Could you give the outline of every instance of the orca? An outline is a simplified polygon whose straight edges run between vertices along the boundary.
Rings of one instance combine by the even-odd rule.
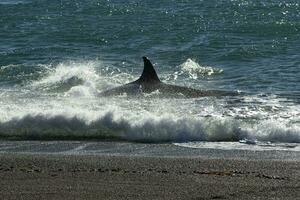
[[[125,94],[129,96],[146,94],[153,93],[159,94],[159,97],[179,97],[194,98],[210,96],[233,96],[239,94],[236,92],[221,91],[213,90],[200,90],[188,87],[181,86],[168,84],[161,82],[150,60],[146,57],[142,57],[144,62],[144,68],[142,73],[139,79],[121,86],[106,90],[100,93],[100,96],[108,96],[123,95]]]

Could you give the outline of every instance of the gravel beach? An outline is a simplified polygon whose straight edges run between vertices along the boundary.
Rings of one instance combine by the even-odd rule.
[[[300,161],[260,160],[232,159],[213,159],[192,157],[188,158],[174,157],[115,156],[103,155],[90,156],[84,155],[49,155],[2,153],[0,157],[0,189],[1,199],[294,199],[300,198]]]

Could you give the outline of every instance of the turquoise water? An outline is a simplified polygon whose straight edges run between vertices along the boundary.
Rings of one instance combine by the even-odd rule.
[[[1,138],[41,139],[98,139],[109,138],[133,141],[237,141],[245,139],[269,142],[277,142],[300,143],[300,5],[299,1],[217,0],[154,1],[90,0],[80,1],[72,0],[1,0],[0,5],[0,132]],[[244,94],[236,97],[185,99],[160,99],[146,96],[142,99],[123,97],[102,98],[97,95],[102,91],[135,80],[142,71],[142,56],[147,56],[154,63],[161,80],[167,83],[187,86],[207,90],[213,89],[233,91],[240,91]]]

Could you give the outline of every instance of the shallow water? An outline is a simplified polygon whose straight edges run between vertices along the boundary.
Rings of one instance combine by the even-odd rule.
[[[299,147],[291,147],[285,146],[280,148],[271,146],[267,147],[243,144],[235,142],[207,142],[179,143],[173,144],[169,143],[159,144],[120,142],[90,141],[12,141],[0,141],[0,154],[12,154],[39,155],[79,155],[110,156],[142,157],[185,157],[194,158],[192,157],[211,159],[223,159],[268,160],[280,160],[299,161],[300,157],[300,151]],[[191,149],[189,145],[194,145]]]
[[[192,141],[235,142],[246,139],[271,144],[284,143],[300,143],[300,36],[300,7],[298,1],[283,2],[278,0],[264,1],[249,0],[215,1],[166,1],[162,2],[144,1],[114,1],[92,0],[86,1],[6,0],[0,2],[0,134],[2,139],[37,139],[41,140],[52,139],[99,139],[107,139],[150,142],[188,142]],[[159,98],[154,94],[147,94],[143,97],[135,98],[124,95],[110,98],[98,97],[101,91],[132,81],[139,77],[142,70],[142,58],[145,54],[154,63],[161,80],[167,83],[187,86],[207,90],[239,91],[242,95],[231,97],[208,97],[192,99],[178,98]]]

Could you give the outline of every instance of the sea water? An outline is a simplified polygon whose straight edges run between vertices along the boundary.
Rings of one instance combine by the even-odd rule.
[[[163,1],[111,0],[0,0],[0,139],[5,140],[98,140],[156,143],[170,143],[174,145],[192,148],[239,148],[241,144],[245,148],[299,150],[300,133],[300,4],[298,0],[283,1],[277,0],[169,0]],[[135,98],[125,95],[110,97],[100,97],[101,91],[136,80],[143,70],[142,56],[147,56],[153,63],[161,80],[166,83],[206,90],[221,90],[239,92],[239,96],[192,98],[160,98],[154,93]]]

